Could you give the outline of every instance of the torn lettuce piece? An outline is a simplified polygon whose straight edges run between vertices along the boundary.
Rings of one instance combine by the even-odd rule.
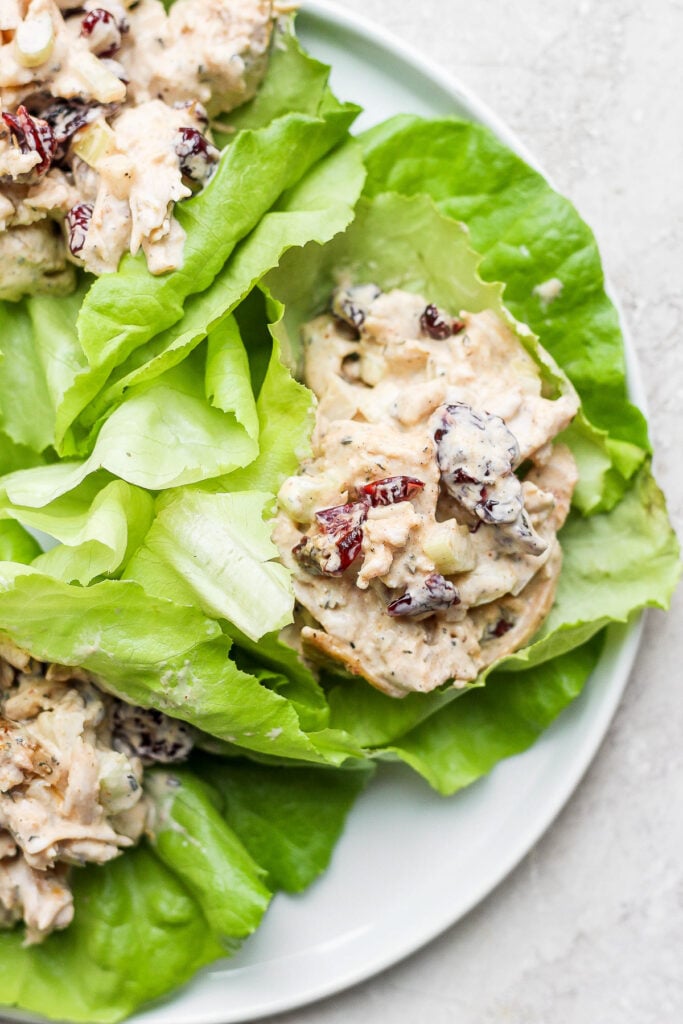
[[[254,641],[292,621],[294,601],[288,571],[277,560],[277,550],[270,538],[270,527],[263,517],[273,497],[257,491],[230,493],[206,493],[198,489],[183,489],[158,500],[154,522],[141,547],[124,570],[126,578],[140,583],[147,593],[158,597],[171,596],[177,603],[200,608],[208,616],[229,621]]]
[[[114,574],[141,543],[151,524],[153,513],[153,499],[147,492],[104,474],[95,474],[74,490],[41,508],[29,508],[12,505],[3,500],[0,485],[0,521],[6,517],[61,543],[42,553],[37,544],[33,564],[39,570],[68,582],[77,582],[85,586],[98,576]]]
[[[271,893],[264,883],[266,871],[250,855],[220,813],[220,800],[205,782],[186,770],[154,770],[145,775],[145,792],[152,803],[152,815],[149,827],[152,845],[158,858],[180,878],[200,907],[211,931],[225,949],[231,951],[258,927],[270,901]]]
[[[46,466],[17,472],[0,480],[0,489],[13,504],[40,508],[75,489],[92,474],[104,469],[131,484],[150,490],[172,488],[218,476],[250,463],[258,453],[255,406],[251,397],[247,363],[234,320],[217,327],[209,342],[209,362],[207,366],[206,346],[147,386],[130,389],[126,401],[114,411],[102,426],[90,456],[86,460],[60,462]]]

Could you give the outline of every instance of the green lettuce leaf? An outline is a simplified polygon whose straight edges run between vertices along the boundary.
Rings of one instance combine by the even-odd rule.
[[[314,397],[308,389],[294,379],[282,362],[280,344],[274,339],[267,371],[257,402],[259,426],[259,456],[249,465],[222,478],[221,485],[227,490],[264,490],[276,495],[284,479],[296,472],[298,466],[310,451],[310,439],[314,421]]]
[[[343,145],[313,167],[296,186],[285,193],[239,246],[208,290],[187,299],[183,319],[160,333],[113,370],[101,392],[81,414],[77,428],[87,435],[94,424],[104,419],[123,399],[129,388],[152,380],[181,361],[236,308],[266,271],[276,266],[283,253],[293,246],[301,246],[310,241],[325,243],[350,222],[365,174],[358,145],[354,141]],[[250,351],[252,338],[245,336]]]
[[[486,774],[501,760],[526,750],[581,691],[598,661],[603,639],[599,636],[589,643],[524,672],[491,674],[485,687],[470,690],[385,748],[384,755],[398,757],[427,779],[431,786],[444,795],[450,795]]]
[[[648,606],[666,609],[679,580],[681,572],[679,543],[669,521],[664,496],[646,466],[638,474],[619,504],[609,512],[585,518],[573,512],[560,534],[564,558],[554,605],[536,637],[526,648],[504,660],[499,667],[507,671],[548,660],[584,641],[610,622],[626,622],[633,612]]]
[[[258,927],[269,903],[271,893],[264,883],[266,871],[250,855],[220,813],[220,802],[205,783],[186,770],[156,770],[145,775],[145,791],[152,801],[154,811],[151,826],[151,843],[159,859],[181,879],[198,904],[213,934],[227,950],[234,949]]]
[[[230,745],[263,756],[334,765],[363,755],[357,743],[340,731],[327,728],[326,714],[316,716],[315,727],[310,733],[303,729],[294,704],[247,671],[241,671],[231,658],[231,640],[221,632],[218,622],[205,616],[197,606],[154,597],[133,581],[105,580],[85,588],[69,585],[16,562],[0,563],[0,637],[8,639],[40,660],[84,667],[98,677],[100,685],[133,704],[155,707],[187,722]]]
[[[98,277],[85,298],[78,317],[78,335],[91,367],[112,366],[126,358],[133,350],[182,317],[187,296],[203,291],[211,284],[236,246],[258,223],[265,212],[319,160],[344,138],[357,114],[357,107],[328,104],[321,115],[291,112],[262,127],[240,130],[225,150],[212,182],[200,194],[176,206],[174,214],[186,233],[183,265],[168,275],[150,276],[143,256],[124,255],[117,273]]]
[[[229,764],[214,758],[201,761],[201,772],[221,793],[225,800],[225,818],[257,862],[267,870],[269,886],[291,892],[300,892],[313,882],[329,865],[334,844],[341,833],[345,819],[354,801],[372,776],[372,765],[367,763],[354,769],[340,770],[320,768],[293,767],[285,770],[240,762]]]
[[[102,469],[134,485],[152,490],[176,487],[221,475],[252,461],[259,451],[255,435],[255,407],[246,399],[250,389],[246,356],[240,352],[241,345],[234,322],[220,325],[212,335],[209,345],[210,364],[207,372],[205,347],[147,386],[130,389],[125,402],[115,410],[102,426],[90,456],[85,460],[65,461],[14,473],[0,480],[0,488],[14,505],[42,507],[79,486],[86,478]],[[231,377],[221,381],[218,374],[229,370]],[[245,374],[236,388],[233,384],[240,373]],[[208,390],[213,401],[206,400]]]
[[[76,401],[76,409],[71,408],[74,383],[80,376],[89,374],[87,363],[74,329],[75,321],[90,282],[83,278],[78,289],[70,296],[36,296],[17,303],[0,302],[0,428],[15,442],[40,452],[54,444],[57,437],[62,436],[81,400]],[[84,391],[85,402],[98,387],[94,379]]]
[[[259,491],[212,494],[194,489],[184,489],[158,501],[155,520],[142,546],[125,569],[125,578],[138,581],[147,593],[160,597],[171,595],[176,603],[201,608],[207,616],[228,620],[253,640],[292,622],[294,602],[287,569],[275,560],[278,552],[270,537],[270,527],[264,520],[264,512],[272,497]]]
[[[153,500],[149,494],[120,480],[113,480],[96,475],[67,495],[37,509],[8,505],[0,499],[0,519],[6,517],[62,542],[44,553],[36,546],[33,565],[41,571],[69,582],[76,581],[85,586],[98,576],[115,573],[133,551],[139,547],[151,523],[153,511]]]
[[[104,866],[78,870],[74,873],[75,919],[66,931],[54,934],[41,945],[23,948],[20,931],[0,932],[0,999],[4,1005],[15,1005],[44,1016],[93,1024],[121,1021],[145,1002],[156,998],[187,981],[197,970],[225,953],[182,880],[143,846]]]
[[[17,562],[23,564],[30,564],[41,551],[40,545],[20,524],[14,521],[0,521],[0,561]]]

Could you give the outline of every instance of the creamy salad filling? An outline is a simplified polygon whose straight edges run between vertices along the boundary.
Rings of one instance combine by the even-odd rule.
[[[123,253],[144,251],[150,272],[159,274],[181,266],[185,233],[173,215],[174,205],[209,183],[220,155],[210,138],[209,118],[230,111],[254,95],[266,69],[276,5],[270,0],[176,0],[167,13],[160,0],[84,0],[0,0],[0,298],[13,300],[38,291],[66,292],[73,286],[72,262],[98,275],[116,270]]]
[[[556,536],[566,517],[577,476],[573,457],[565,445],[552,442],[577,413],[578,399],[573,390],[553,400],[545,396],[539,367],[510,327],[491,312],[447,314],[418,295],[367,285],[337,289],[329,312],[304,327],[304,379],[319,398],[312,456],[281,488],[274,537],[284,563],[291,569],[298,608],[297,635],[304,653],[313,659],[333,658],[391,696],[428,691],[448,682],[461,687],[474,679],[483,668],[531,638],[551,608],[561,564],[561,550]]]
[[[107,862],[141,839],[148,822],[149,808],[143,787],[143,766],[185,760],[193,745],[191,728],[156,711],[132,707],[99,690],[91,676],[81,670],[40,663],[16,647],[0,643],[0,928],[25,922],[27,943],[41,942],[52,930],[65,928],[73,919],[73,897],[68,883],[71,866]]]

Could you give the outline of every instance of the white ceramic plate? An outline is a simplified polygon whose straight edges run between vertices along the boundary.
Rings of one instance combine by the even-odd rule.
[[[405,957],[446,929],[486,896],[515,866],[547,828],[571,794],[601,743],[627,680],[642,632],[637,624],[628,629],[612,628],[602,659],[584,692],[528,752],[500,764],[489,776],[449,800],[435,795],[422,781],[401,766],[386,766],[355,806],[328,873],[301,897],[277,896],[260,929],[237,956],[204,972],[177,997],[133,1018],[136,1024],[234,1024],[300,1006],[358,983]],[[538,164],[503,123],[461,85],[439,72],[375,26],[320,0],[309,0],[298,18],[298,32],[309,51],[333,66],[332,84],[338,96],[358,102],[366,110],[357,124],[361,129],[402,111],[432,116],[458,114],[484,123],[536,168]],[[632,345],[627,344],[632,397],[643,407],[643,393],[634,362]],[[429,864],[427,873],[414,866]],[[14,1019],[30,1020],[18,1013]]]

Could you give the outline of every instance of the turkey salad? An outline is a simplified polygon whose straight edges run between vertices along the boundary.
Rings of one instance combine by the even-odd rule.
[[[312,458],[281,486],[274,539],[293,576],[295,594],[304,614],[301,618],[301,641],[306,655],[328,654],[393,697],[412,691],[427,692],[451,681],[458,687],[473,680],[485,666],[518,648],[535,633],[551,607],[562,558],[556,535],[567,516],[577,470],[569,448],[551,443],[578,411],[578,398],[573,391],[553,401],[543,397],[539,369],[511,330],[491,312],[450,316],[418,295],[364,285],[337,289],[330,312],[304,326],[304,379],[318,398]]]
[[[274,15],[271,0],[178,0],[167,13],[160,0],[143,0],[122,4],[115,0],[88,0],[81,6],[53,0],[1,0],[0,7],[0,257],[3,269],[0,298],[13,299],[43,291],[67,291],[74,286],[68,260],[97,275],[115,272],[123,253],[143,251],[152,274],[162,274],[182,265],[185,233],[173,214],[174,205],[210,182],[220,155],[211,138],[209,118],[226,113],[253,97],[266,70]]]

